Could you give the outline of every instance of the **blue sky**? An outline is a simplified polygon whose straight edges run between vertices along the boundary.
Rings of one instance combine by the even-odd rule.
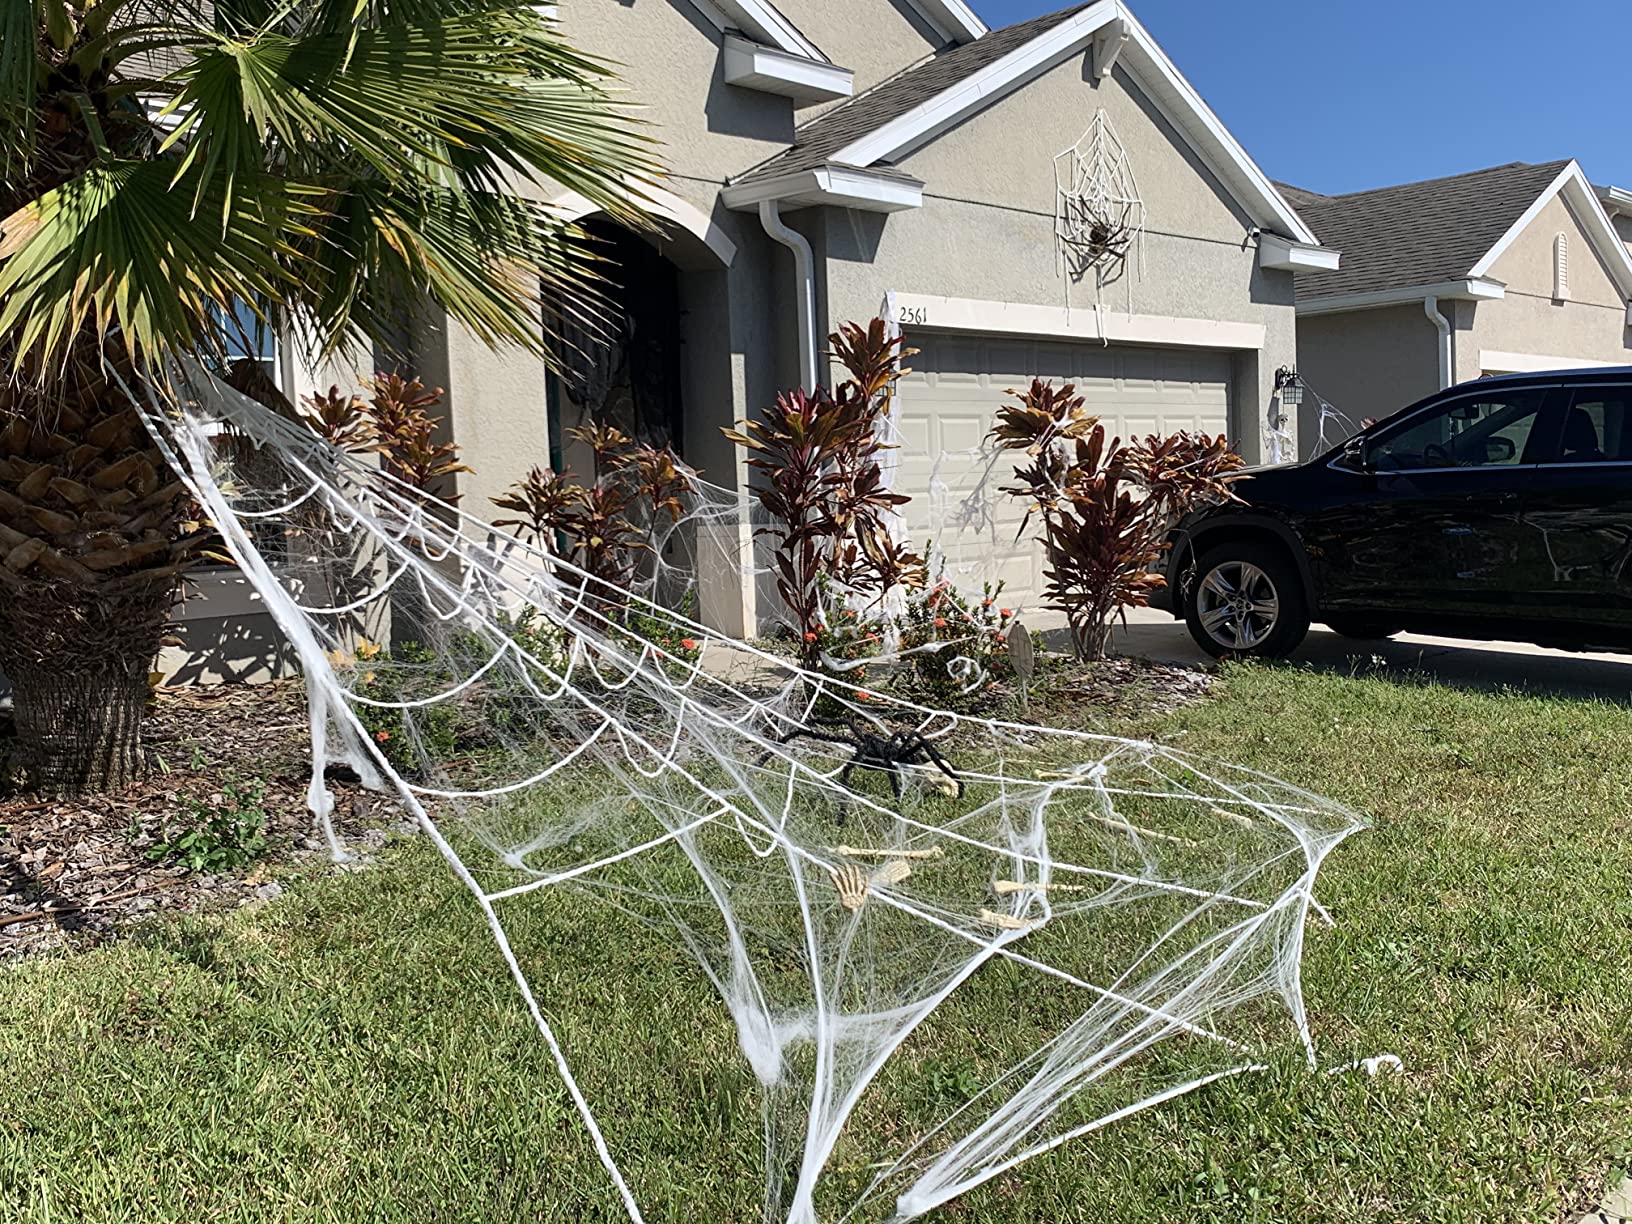
[[[1554,0],[1542,6],[1502,0],[1131,0],[1134,12],[1269,176],[1313,190],[1337,193],[1463,172],[1510,162],[1577,158],[1595,183],[1632,186],[1632,4],[1625,0]],[[1068,0],[970,0],[983,19],[995,27],[1064,7]]]

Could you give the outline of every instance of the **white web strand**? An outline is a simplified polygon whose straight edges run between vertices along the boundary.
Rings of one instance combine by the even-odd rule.
[[[147,421],[296,651],[310,691],[314,752],[310,806],[338,854],[324,767],[339,760],[398,796],[478,903],[630,1218],[639,1220],[647,1152],[602,1123],[530,983],[543,979],[505,921],[562,888],[586,899],[585,921],[629,919],[672,933],[722,1000],[766,1105],[765,1221],[915,1217],[1034,1156],[1216,1079],[1256,1068],[1288,1040],[1313,1053],[1298,980],[1304,927],[1320,862],[1359,822],[1334,804],[1240,767],[1202,762],[1152,743],[957,714],[906,702],[839,676],[806,674],[777,653],[713,633],[688,613],[713,582],[742,589],[742,497],[695,482],[679,521],[652,523],[653,551],[624,591],[544,550],[406,488],[194,370],[176,403],[151,403]],[[900,1149],[870,1152],[877,1175],[859,1192],[840,1196],[829,1170],[847,1135],[873,1136],[896,1058],[925,1025],[955,1043],[960,1006],[1005,990],[1013,1042],[965,1103],[915,1121]]]

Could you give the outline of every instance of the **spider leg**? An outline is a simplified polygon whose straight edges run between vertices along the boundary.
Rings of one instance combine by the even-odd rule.
[[[963,784],[961,779],[952,769],[932,743],[919,734],[914,753],[921,752],[926,754],[931,762],[955,784],[955,798],[959,799],[963,797]]]

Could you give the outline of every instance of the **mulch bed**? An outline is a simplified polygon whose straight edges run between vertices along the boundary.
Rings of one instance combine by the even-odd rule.
[[[300,861],[327,864],[330,855],[305,806],[310,756],[303,685],[295,682],[162,691],[143,735],[150,768],[146,780],[117,794],[48,799],[37,796],[0,797],[0,961],[48,952],[89,948],[161,913],[216,911],[275,896],[282,891],[276,877]],[[254,806],[265,814],[266,853],[240,872],[195,871],[149,853],[166,828],[232,801],[233,786],[260,794]],[[393,803],[345,782],[330,781],[337,798],[335,825],[349,844],[381,845],[401,819]]]
[[[34,795],[0,799],[0,961],[43,953],[90,948],[160,914],[220,910],[275,897],[283,890],[278,878],[299,863],[327,867],[330,851],[314,828],[306,806],[309,748],[303,685],[297,680],[269,684],[161,691],[143,737],[150,765],[146,780],[118,794],[46,799]],[[1030,716],[1047,725],[1093,730],[1117,720],[1162,713],[1205,697],[1215,679],[1208,673],[1123,657],[1085,666],[1056,657],[1039,677],[1030,700]],[[150,852],[165,829],[232,802],[235,789],[253,788],[269,848],[245,871],[197,872]],[[335,828],[350,846],[377,847],[394,833],[411,829],[392,799],[331,778],[336,797]]]

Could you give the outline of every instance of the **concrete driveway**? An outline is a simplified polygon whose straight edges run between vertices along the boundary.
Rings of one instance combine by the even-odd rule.
[[[1317,624],[1292,659],[1321,669],[1347,674],[1359,671],[1397,670],[1462,687],[1518,689],[1575,696],[1592,696],[1632,704],[1632,654],[1574,653],[1509,642],[1478,642],[1405,634],[1380,642],[1359,642],[1343,638]],[[1194,645],[1184,624],[1152,609],[1131,610],[1126,629],[1116,629],[1113,649],[1122,654],[1180,665],[1204,665],[1213,661]]]

